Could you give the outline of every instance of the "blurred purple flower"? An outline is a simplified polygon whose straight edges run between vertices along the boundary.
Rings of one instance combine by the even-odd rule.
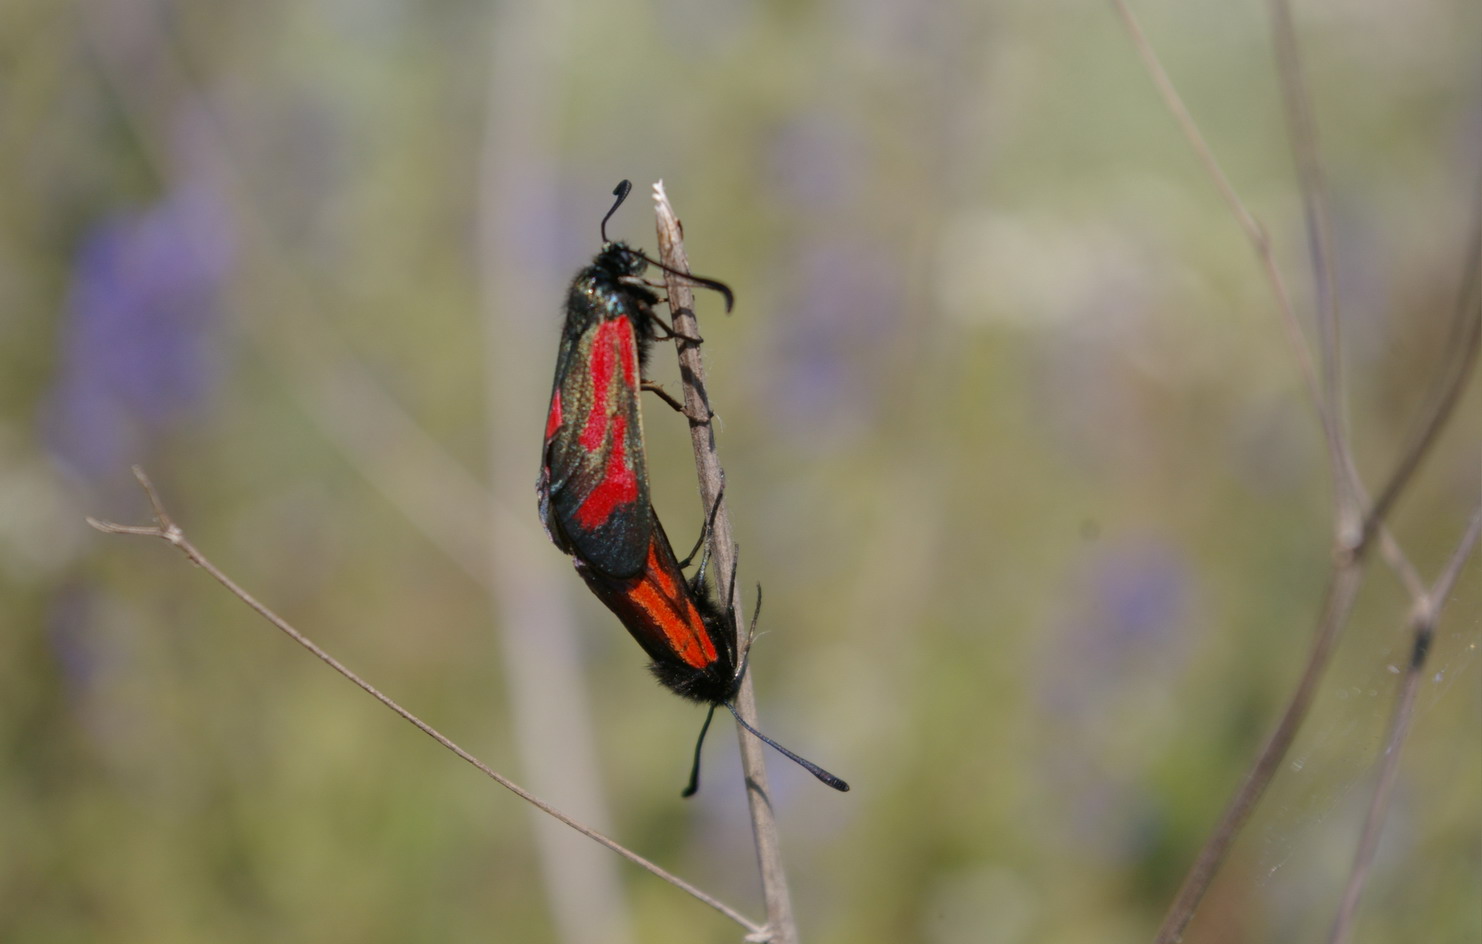
[[[831,111],[814,109],[800,115],[798,119],[781,127],[771,144],[769,166],[769,189],[773,189],[800,214],[833,213],[849,205],[864,186],[858,157],[865,149]]]
[[[1080,576],[1070,579],[1065,597],[1077,603],[1047,649],[1039,690],[1046,708],[1047,740],[1056,747],[1043,755],[1041,777],[1063,811],[1064,839],[1075,844],[1077,855],[1094,855],[1107,862],[1124,863],[1143,861],[1166,827],[1160,810],[1148,803],[1132,772],[1136,764],[1107,745],[1108,732],[1117,729],[1122,711],[1133,725],[1148,703],[1139,696],[1152,687],[1176,689],[1178,669],[1189,652],[1187,627],[1195,596],[1194,575],[1177,547],[1155,540],[1137,539],[1095,546]]]
[[[1192,574],[1177,549],[1159,542],[1143,541],[1100,547],[1066,597],[1080,602],[1049,658],[1047,684],[1042,687],[1052,709],[1064,713],[1099,709],[1107,692],[1160,679],[1172,685],[1170,675],[1185,652],[1183,632],[1191,610]]]
[[[218,375],[212,334],[220,315],[219,293],[233,257],[229,224],[216,196],[202,185],[185,184],[149,209],[103,219],[85,236],[76,255],[61,330],[58,374],[43,421],[50,450],[88,479],[113,474],[138,457],[150,440],[204,407]]]
[[[768,359],[776,371],[765,383],[779,427],[818,447],[829,440],[819,432],[839,435],[868,426],[879,401],[880,380],[901,329],[904,292],[900,261],[882,233],[854,231],[841,238],[856,207],[870,199],[860,156],[866,152],[851,129],[826,108],[806,112],[780,130],[770,146],[767,190],[781,195],[800,229],[792,238],[781,241],[784,254],[773,270],[788,275],[789,283],[782,293],[773,352]]]
[[[88,687],[96,674],[101,654],[98,650],[91,630],[93,618],[93,592],[79,585],[70,584],[62,586],[52,598],[47,616],[46,638],[62,677],[80,689]]]
[[[803,434],[811,442],[822,443],[821,429],[837,433],[867,424],[876,405],[877,370],[893,339],[900,287],[894,266],[884,253],[857,246],[820,243],[805,247],[791,266],[797,277],[792,307],[780,314],[772,359],[777,374],[767,388],[778,404],[777,414],[793,432]]]
[[[1095,602],[1099,626],[1087,633],[1095,656],[1140,661],[1143,654],[1138,649],[1160,647],[1175,636],[1184,619],[1189,576],[1180,557],[1165,545],[1151,543],[1123,549],[1115,555],[1097,561],[1089,576],[1089,598]]]

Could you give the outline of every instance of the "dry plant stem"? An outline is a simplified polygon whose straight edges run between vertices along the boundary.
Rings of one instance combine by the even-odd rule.
[[[1449,419],[1472,372],[1482,331],[1482,295],[1478,289],[1481,254],[1474,250],[1468,265],[1452,336],[1461,342],[1448,347],[1450,369],[1442,372],[1432,404],[1390,478],[1383,498],[1370,510],[1357,543],[1344,551],[1341,544],[1306,668],[1280,723],[1194,862],[1156,937],[1157,944],[1178,942],[1243,825],[1278,769],[1305,715],[1341,627],[1345,624],[1358,587],[1363,556],[1376,534],[1380,539],[1381,552],[1416,601],[1418,611],[1437,597],[1435,590],[1426,595],[1411,564],[1383,525],[1381,514],[1391,508]],[[1408,722],[1396,723],[1393,756],[1408,731]],[[1475,232],[1482,233],[1482,202],[1478,203]],[[1354,496],[1363,501],[1362,484],[1353,478]],[[1466,554],[1459,550],[1451,569],[1458,570]],[[1473,250],[1482,247],[1482,241],[1474,241]],[[1469,530],[1468,542],[1476,540]]]
[[[1341,554],[1330,578],[1307,663],[1283,716],[1191,867],[1155,939],[1160,944],[1178,941],[1247,819],[1279,768],[1305,717],[1339,634],[1351,610],[1361,578],[1361,555],[1356,553]],[[1302,376],[1320,422],[1329,453],[1334,492],[1335,521],[1343,521],[1348,467],[1341,434],[1318,376],[1287,289],[1273,256],[1268,235],[1238,196],[1181,99],[1125,0],[1111,0],[1160,96],[1253,247],[1272,290]]]
[[[1342,428],[1339,337],[1327,220],[1315,134],[1288,11],[1281,0],[1276,0],[1274,27],[1285,103],[1298,164],[1318,285],[1320,346],[1323,359],[1323,381],[1319,384],[1310,353],[1270,247],[1269,238],[1235,193],[1124,0],[1112,0],[1156,88],[1253,246],[1275,296],[1308,391],[1319,416],[1330,459],[1330,475],[1333,482],[1336,558],[1306,668],[1281,720],[1192,867],[1158,934],[1159,943],[1178,941],[1238,833],[1274,775],[1301,724],[1340,631],[1350,611],[1359,582],[1362,559],[1374,535],[1382,534],[1385,557],[1408,585],[1414,573],[1403,553],[1382,527],[1384,516],[1452,411],[1475,356],[1472,344],[1462,343],[1451,361],[1454,368],[1437,388],[1442,392],[1372,512],[1360,518],[1364,495]],[[1461,341],[1472,340],[1465,320],[1457,323]],[[1466,312],[1475,288],[1464,288],[1462,311]],[[1469,261],[1467,286],[1475,284],[1474,259]]]
[[[139,147],[163,181],[175,162],[160,142],[171,140],[171,116],[160,113],[149,90],[177,89],[193,116],[191,149],[230,209],[243,267],[265,300],[245,317],[231,319],[230,327],[282,381],[277,385],[378,493],[462,572],[488,592],[507,616],[513,600],[538,600],[547,583],[547,567],[507,550],[545,540],[524,506],[516,513],[435,440],[367,368],[329,316],[333,301],[285,250],[259,194],[268,188],[239,159],[230,113],[193,79],[183,38],[150,10],[154,29],[168,36],[151,62],[150,83],[142,83],[116,51],[120,45],[105,27],[92,33],[90,60],[115,97]],[[626,923],[610,904],[621,897],[621,879],[608,859],[590,857],[539,828],[534,834],[558,935],[565,940],[591,940],[581,922],[599,922],[611,941],[624,941]],[[547,751],[530,763],[529,747],[535,727],[581,733],[581,697],[566,695],[562,711],[551,713],[522,703],[512,718],[528,768],[545,778],[551,765],[570,768],[563,788],[574,792],[567,805],[600,810],[601,781],[578,774],[593,755],[581,746],[591,738],[567,737],[560,755]],[[505,150],[529,151],[536,136],[524,132],[492,135]],[[550,606],[524,609],[527,625],[550,628]],[[531,680],[511,686],[511,702],[531,691],[554,690]],[[508,173],[520,174],[521,163],[504,152],[496,163]],[[518,49],[521,29],[507,30],[500,23],[496,35]],[[517,96],[521,113],[527,113],[532,96],[528,80]],[[479,268],[486,284],[510,284],[490,278],[488,264]],[[509,68],[510,57],[492,56],[491,63]],[[555,7],[542,3],[539,15],[548,17]],[[521,588],[517,597],[503,591],[510,585]],[[527,11],[500,10],[520,19]],[[499,544],[490,544],[489,534],[501,535]]]
[[[1234,841],[1281,765],[1304,720],[1341,628],[1345,624],[1354,603],[1361,577],[1361,567],[1357,563],[1334,570],[1327,587],[1315,639],[1300,680],[1281,719],[1190,869],[1155,938],[1156,944],[1171,944],[1180,940],[1199,903],[1225,859]]]
[[[1478,271],[1482,258],[1482,180],[1478,185],[1474,226],[1457,313],[1448,347],[1452,357],[1436,388],[1437,394],[1395,471],[1357,530],[1345,524],[1344,501],[1356,509],[1364,505],[1364,492],[1353,465],[1341,422],[1337,316],[1326,208],[1313,124],[1292,33],[1289,11],[1282,0],[1276,0],[1275,32],[1285,101],[1299,165],[1301,186],[1309,223],[1321,310],[1325,384],[1320,387],[1305,336],[1299,327],[1287,288],[1276,266],[1265,230],[1240,200],[1181,99],[1125,0],[1111,0],[1160,95],[1256,252],[1274,294],[1309,394],[1322,424],[1331,459],[1340,561],[1362,556],[1388,512],[1450,416],[1474,364],[1482,337],[1482,278]],[[1392,561],[1403,555],[1396,551],[1386,556]]]
[[[1339,315],[1333,268],[1330,223],[1322,165],[1319,155],[1316,126],[1303,73],[1289,4],[1284,0],[1272,0],[1272,30],[1289,138],[1293,148],[1308,235],[1316,292],[1316,318],[1319,360],[1322,376],[1322,406],[1327,419],[1323,426],[1330,456],[1339,547],[1351,548],[1360,540],[1362,515],[1345,424]]]
[[[259,327],[259,318],[240,322],[272,367],[285,358],[289,361],[287,392],[301,403],[311,419],[407,520],[474,580],[487,587],[489,580],[486,522],[494,516],[502,533],[533,529],[528,518],[503,507],[404,411],[372,378],[323,316],[296,319],[293,333]],[[322,304],[309,283],[280,248],[255,196],[260,189],[233,160],[226,130],[219,123],[197,141],[207,147],[217,183],[231,199],[242,241],[271,276],[258,281],[279,293],[271,308],[320,316]],[[92,59],[118,99],[140,145],[157,168],[170,165],[158,142],[168,137],[139,89],[108,53],[107,44],[97,39],[90,47]],[[766,934],[765,928],[631,852],[553,812],[556,817],[715,908],[755,936]],[[185,75],[172,47],[156,64],[173,76]],[[192,88],[191,97],[202,103],[199,111],[221,121],[222,110],[213,106],[202,90]],[[119,533],[145,534],[173,541],[153,527]],[[498,776],[451,747],[496,780]],[[530,797],[519,788],[500,781],[523,797]],[[296,338],[296,344],[283,347],[284,338]],[[442,496],[444,500],[430,502],[428,495]],[[374,428],[367,425],[366,417],[375,417]],[[121,527],[98,522],[111,531]],[[488,514],[468,510],[488,507]]]
[[[262,194],[272,188],[252,179],[239,160],[224,108],[194,81],[177,44],[165,41],[151,63],[152,81],[186,90],[182,96],[190,114],[206,119],[193,126],[192,147],[198,149],[210,180],[228,202],[244,262],[256,290],[268,296],[251,316],[233,319],[230,326],[255,346],[264,362],[283,377],[282,391],[300,405],[323,434],[408,522],[474,581],[488,586],[488,540],[483,526],[490,515],[471,511],[489,506],[503,533],[523,530],[539,535],[529,516],[495,504],[485,488],[385,390],[326,316],[327,303],[273,230]],[[96,33],[87,45],[88,60],[106,83],[134,140],[161,181],[167,181],[175,161],[161,143],[172,138],[171,122],[152,105],[149,89],[113,52],[112,34]],[[153,28],[178,38],[161,20]]]
[[[1137,52],[1157,90],[1206,171],[1252,245],[1265,275],[1275,294],[1282,322],[1298,361],[1299,369],[1324,430],[1326,440],[1331,451],[1335,442],[1335,434],[1329,430],[1331,419],[1324,407],[1324,400],[1305,337],[1298,321],[1284,280],[1276,265],[1267,233],[1239,198],[1180,97],[1125,0],[1109,0],[1126,28]]]
[[[736,551],[723,490],[724,476],[716,452],[713,423],[695,418],[711,417],[700,344],[688,339],[700,338],[691,285],[684,280],[666,272],[666,282],[676,338],[686,412],[691,419],[691,432],[703,509],[715,509],[711,537],[716,575],[733,574]],[[738,727],[738,735],[771,938],[774,944],[796,944],[797,935],[770,796],[761,743]],[[678,220],[659,181],[654,188],[656,222],[661,262],[675,270],[689,271]],[[749,671],[743,678],[735,700],[736,709],[747,722],[756,725],[754,694]],[[728,592],[730,612],[742,613],[740,588],[719,583]],[[739,617],[736,621],[737,652],[743,652],[747,640],[741,637]]]
[[[149,497],[156,523],[150,526],[130,526],[88,518],[90,526],[104,532],[158,538],[176,547],[190,560],[263,618],[337,672],[407,721],[494,781],[542,811],[704,903],[747,930],[749,934],[757,934],[761,928],[725,904],[609,838],[561,812],[495,771],[352,671],[247,592],[196,549],[166,511],[158,494],[142,469],[135,467],[134,474]]]
[[[1440,613],[1462,568],[1474,550],[1482,529],[1482,503],[1473,512],[1468,527],[1443,572],[1429,591],[1418,598],[1411,619],[1412,655],[1405,672],[1382,758],[1379,774],[1339,909],[1330,934],[1330,944],[1346,944],[1350,939],[1354,920],[1373,860],[1399,768],[1399,756],[1413,719],[1413,708]]]
[[[1387,526],[1380,528],[1378,532],[1380,553],[1396,576],[1402,588],[1412,601],[1420,601],[1426,592],[1426,588],[1417,570],[1399,546]]]
[[[1429,407],[1423,413],[1424,421],[1418,424],[1395,469],[1375,500],[1363,525],[1361,542],[1367,541],[1382,521],[1413,476],[1452,414],[1472,374],[1482,347],[1482,178],[1476,184],[1472,225],[1457,304],[1445,350],[1449,360],[1439,375]]]
[[[1444,573],[1428,592],[1418,574],[1383,523],[1383,517],[1408,482],[1451,415],[1471,375],[1482,339],[1482,186],[1479,186],[1467,259],[1449,342],[1444,349],[1450,356],[1435,385],[1431,403],[1380,495],[1365,519],[1359,541],[1360,550],[1377,533],[1382,553],[1414,602],[1412,619],[1412,656],[1400,688],[1374,794],[1366,816],[1354,862],[1330,936],[1330,944],[1348,942],[1396,780],[1401,749],[1411,727],[1414,702],[1439,613],[1455,581],[1482,532],[1482,504],[1475,512]]]
[[[1451,416],[1470,378],[1482,343],[1482,184],[1480,180],[1457,303],[1444,353],[1444,361],[1423,416],[1379,496],[1365,516],[1351,546],[1357,551],[1365,548],[1377,533],[1381,552],[1413,600],[1411,656],[1398,693],[1374,791],[1329,940],[1331,944],[1345,944],[1349,941],[1398,775],[1401,752],[1412,726],[1414,705],[1439,616],[1459,572],[1475,548],[1482,525],[1482,506],[1477,507],[1443,574],[1429,590],[1382,522]],[[1332,299],[1331,252],[1325,247],[1327,224],[1312,122],[1305,103],[1288,6],[1283,0],[1275,0],[1276,40],[1291,117],[1293,137],[1302,174],[1320,296]],[[1355,499],[1360,505],[1366,500],[1349,451],[1344,449]],[[1336,383],[1327,391],[1331,397],[1338,391]]]

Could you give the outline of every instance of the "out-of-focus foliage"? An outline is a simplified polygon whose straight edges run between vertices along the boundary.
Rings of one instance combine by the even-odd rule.
[[[569,913],[605,869],[618,877],[599,923],[612,941],[731,941],[739,932],[706,909],[586,843],[554,856],[524,807],[307,657],[164,546],[89,532],[82,516],[146,519],[127,467],[144,464],[194,541],[243,584],[373,681],[504,771],[554,792],[584,783],[572,810],[754,915],[760,913],[733,745],[712,741],[702,796],[678,800],[699,715],[652,684],[633,645],[538,532],[532,491],[565,280],[594,253],[611,184],[632,176],[641,195],[610,224],[615,235],[652,247],[644,185],[662,176],[685,222],[694,267],[735,287],[737,312],[700,311],[744,579],[767,588],[753,661],[766,729],[856,785],[841,797],[780,762],[773,783],[804,938],[813,942],[1126,942],[1148,940],[1194,851],[1278,713],[1306,649],[1329,559],[1329,501],[1321,440],[1266,284],[1231,218],[1191,158],[1105,4],[343,3],[11,0],[0,13],[0,941],[589,941]],[[1481,152],[1476,3],[1299,4],[1298,19],[1331,189],[1353,441],[1371,488],[1388,472],[1444,356]],[[1407,597],[1376,562],[1309,725],[1190,932],[1194,942],[1316,940],[1329,922],[1354,848],[1406,644]],[[1362,942],[1478,940],[1482,856],[1482,580],[1473,564],[1446,610],[1359,931]],[[1312,285],[1262,4],[1138,4],[1193,112],[1271,236],[1305,313]],[[1444,561],[1478,495],[1480,400],[1474,389],[1392,523],[1427,580]],[[650,400],[646,427],[658,505],[678,545],[700,526],[683,421]],[[539,733],[552,705],[569,707],[593,744]],[[554,684],[535,665],[566,653],[581,680]],[[653,372],[673,387],[677,373],[661,344]]]

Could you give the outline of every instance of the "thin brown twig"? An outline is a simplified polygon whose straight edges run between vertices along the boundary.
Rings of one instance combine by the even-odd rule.
[[[1373,796],[1362,827],[1354,861],[1331,932],[1330,944],[1342,944],[1350,939],[1354,922],[1396,782],[1402,749],[1412,727],[1414,704],[1441,608],[1462,566],[1473,550],[1482,520],[1482,506],[1476,512],[1442,576],[1429,591],[1381,517],[1391,503],[1377,504],[1365,519],[1359,542],[1365,546],[1377,535],[1380,552],[1412,600],[1412,654],[1399,688]],[[1470,341],[1446,345],[1449,369],[1444,368],[1435,387],[1432,405],[1391,475],[1390,486],[1403,486],[1429,450],[1429,446],[1447,420],[1465,386],[1476,351],[1477,334],[1473,333]],[[1475,316],[1453,321],[1453,335],[1474,332],[1482,319]],[[1366,501],[1356,474],[1353,478],[1360,502]],[[1464,282],[1474,283],[1476,269],[1474,264]],[[1392,497],[1400,494],[1400,488],[1387,488],[1385,494]],[[1476,217],[1482,233],[1482,204]]]
[[[1360,582],[1361,566],[1355,565],[1336,568],[1330,576],[1312,647],[1298,684],[1279,722],[1196,858],[1167,913],[1155,939],[1158,944],[1171,944],[1181,940],[1183,933],[1239,833],[1280,767],[1306,716],[1341,629],[1351,611]]]
[[[1388,527],[1383,525],[1378,531],[1380,552],[1403,589],[1412,601],[1419,601],[1427,591],[1418,571],[1402,550]]]
[[[1333,464],[1337,547],[1351,555],[1365,548],[1377,533],[1381,553],[1413,599],[1413,653],[1395,704],[1390,733],[1373,797],[1361,833],[1353,867],[1332,927],[1331,944],[1343,944],[1349,939],[1398,771],[1400,754],[1411,724],[1414,702],[1441,603],[1450,588],[1427,591],[1414,567],[1383,521],[1396,490],[1386,488],[1372,514],[1364,514],[1367,500],[1348,437],[1342,377],[1341,323],[1335,278],[1330,215],[1315,119],[1305,78],[1289,0],[1272,0],[1272,33],[1289,139],[1293,149],[1307,230],[1315,290],[1318,351],[1330,423],[1326,427]],[[1439,431],[1466,375],[1470,344],[1447,350],[1446,361],[1461,370],[1450,378],[1444,369],[1427,428]],[[1476,536],[1474,521],[1452,560],[1458,564],[1468,556]],[[1408,454],[1417,464],[1430,440],[1423,431]],[[1392,481],[1401,483],[1414,466],[1403,458]]]
[[[326,301],[274,232],[261,194],[272,187],[260,185],[237,158],[226,110],[193,77],[184,51],[172,38],[162,42],[150,65],[155,80],[174,88],[199,124],[190,139],[211,182],[230,204],[234,235],[240,239],[245,261],[264,267],[253,285],[268,296],[249,317],[230,319],[229,327],[254,345],[266,365],[286,378],[280,386],[361,475],[417,530],[477,584],[490,585],[489,544],[484,525],[491,515],[498,520],[500,533],[537,532],[526,513],[517,514],[498,500],[385,389],[326,315]],[[87,60],[118,103],[123,122],[158,179],[165,181],[173,161],[161,142],[172,138],[142,85],[104,32],[87,36]],[[153,27],[173,37],[164,24]]]
[[[1223,172],[1125,1],[1111,0],[1160,95],[1253,246],[1272,289],[1309,394],[1318,413],[1330,459],[1330,476],[1334,484],[1335,561],[1306,667],[1279,724],[1198,855],[1158,933],[1159,944],[1178,941],[1244,823],[1276,773],[1301,724],[1352,604],[1359,583],[1362,560],[1374,534],[1383,534],[1384,556],[1408,586],[1415,584],[1413,569],[1396,542],[1383,529],[1384,515],[1450,415],[1473,355],[1464,344],[1449,382],[1441,383],[1442,396],[1371,514],[1359,518],[1365,495],[1343,434],[1336,295],[1333,289],[1331,255],[1315,135],[1288,12],[1278,0],[1275,30],[1285,98],[1309,224],[1320,305],[1319,336],[1325,366],[1320,386],[1305,336],[1297,322],[1288,291],[1275,263],[1268,235],[1244,205]]]
[[[1272,31],[1289,139],[1293,150],[1304,211],[1315,284],[1317,342],[1323,394],[1324,430],[1331,462],[1330,469],[1334,490],[1335,526],[1339,548],[1351,548],[1360,539],[1362,516],[1350,446],[1346,434],[1342,377],[1341,336],[1326,190],[1317,140],[1317,130],[1301,62],[1290,6],[1285,0],[1272,0]]]
[[[1158,92],[1202,165],[1252,245],[1264,273],[1275,294],[1279,312],[1309,396],[1325,433],[1331,421],[1324,407],[1324,399],[1306,339],[1296,315],[1286,284],[1276,264],[1267,232],[1241,200],[1186,107],[1137,20],[1124,0],[1110,0]]]
[[[1411,617],[1412,654],[1403,679],[1392,718],[1375,788],[1365,819],[1355,857],[1329,939],[1330,944],[1345,944],[1350,939],[1356,913],[1376,851],[1399,768],[1399,757],[1412,723],[1414,705],[1440,613],[1463,566],[1473,551],[1482,532],[1482,503],[1473,512],[1467,529],[1434,586],[1418,600]]]
[[[1305,668],[1279,722],[1192,864],[1159,930],[1156,944],[1170,944],[1179,940],[1243,826],[1273,778],[1301,726],[1338,637],[1352,607],[1360,581],[1360,560],[1357,554],[1340,555],[1330,576]],[[1283,277],[1276,265],[1268,234],[1243,203],[1204,138],[1125,0],[1110,0],[1162,99],[1252,246],[1275,297],[1279,313],[1327,444],[1334,490],[1335,523],[1342,521],[1342,485],[1348,469],[1330,402],[1321,385]]]
[[[1361,546],[1381,523],[1412,478],[1453,413],[1472,375],[1482,347],[1482,177],[1476,183],[1472,225],[1455,312],[1443,355],[1447,360],[1434,386],[1429,407],[1422,412],[1423,420],[1418,423],[1397,464],[1373,503],[1362,527]]]
[[[1382,506],[1376,501],[1357,543],[1337,557],[1307,663],[1283,717],[1196,858],[1167,913],[1155,944],[1171,944],[1180,939],[1235,839],[1274,776],[1303,721],[1340,629],[1347,619],[1358,586],[1362,557],[1377,534],[1383,556],[1417,602],[1422,598],[1418,576],[1378,514],[1393,507],[1393,501],[1434,444],[1460,398],[1477,357],[1476,343],[1482,332],[1482,314],[1462,310],[1463,318],[1457,324],[1465,345],[1449,360],[1453,368],[1439,380],[1433,407],[1419,426],[1420,432],[1405,451],[1390,482],[1390,500]],[[1475,293],[1477,279],[1473,265],[1465,281]],[[1358,499],[1363,501],[1362,485],[1356,477],[1352,479]],[[1402,740],[1409,725],[1397,729]],[[1478,219],[1482,221],[1481,203]]]
[[[1413,565],[1383,523],[1389,508],[1439,432],[1464,388],[1482,333],[1482,297],[1477,297],[1478,265],[1482,260],[1482,202],[1476,209],[1458,304],[1451,326],[1451,339],[1443,350],[1446,359],[1420,427],[1369,515],[1362,514],[1368,499],[1348,441],[1342,379],[1341,327],[1325,176],[1317,140],[1317,128],[1306,83],[1289,0],[1272,0],[1272,31],[1284,107],[1297,170],[1309,240],[1315,286],[1320,364],[1323,374],[1325,406],[1333,420],[1326,429],[1335,436],[1329,451],[1343,467],[1334,471],[1339,513],[1335,521],[1337,544],[1342,554],[1362,553],[1376,534],[1381,538],[1381,554],[1417,604],[1426,592]],[[1478,199],[1482,201],[1482,184],[1479,180]]]
[[[762,928],[722,902],[606,836],[560,811],[494,770],[427,723],[400,705],[343,664],[250,594],[200,552],[187,538],[165,509],[159,495],[142,469],[136,466],[133,471],[151,504],[156,524],[145,526],[124,525],[88,517],[86,521],[101,532],[159,538],[179,549],[192,563],[199,567],[255,612],[331,668],[489,778],[540,810],[709,906],[753,934],[761,933]]]
[[[1476,509],[1446,568],[1430,589],[1424,587],[1416,571],[1383,522],[1386,515],[1420,465],[1453,412],[1470,378],[1482,343],[1482,180],[1479,184],[1463,275],[1448,340],[1443,350],[1444,362],[1423,415],[1380,494],[1362,523],[1358,543],[1363,547],[1377,534],[1381,552],[1412,598],[1412,654],[1399,689],[1378,776],[1342,899],[1331,930],[1330,944],[1343,944],[1349,940],[1397,780],[1401,751],[1412,727],[1414,704],[1441,610],[1464,563],[1471,556],[1482,528],[1482,505]]]
[[[551,565],[510,550],[541,537],[527,508],[518,513],[491,486],[510,482],[504,451],[495,449],[483,483],[441,445],[371,372],[328,314],[331,300],[283,247],[260,195],[265,188],[238,157],[231,114],[192,73],[190,46],[161,22],[154,25],[161,37],[150,73],[193,118],[190,142],[196,174],[205,172],[230,208],[244,266],[263,270],[255,284],[266,298],[249,317],[229,319],[229,325],[284,382],[278,385],[375,491],[464,574],[489,593],[495,609],[507,615],[518,609],[551,645],[528,646],[522,659],[505,659],[521,669],[510,677],[511,721],[527,775],[563,793],[570,806],[600,812],[603,786],[591,773],[595,755],[581,688],[549,683],[556,673],[575,674],[559,643],[571,634],[553,590]],[[557,935],[568,941],[590,940],[598,927],[614,942],[630,939],[616,866],[604,857],[592,857],[564,833],[541,826],[533,834]],[[89,60],[115,97],[141,151],[164,183],[171,165],[161,114],[106,29],[89,35]],[[484,158],[522,184],[522,199],[537,189],[529,165],[509,157],[539,149],[528,129],[494,128],[499,118],[515,120],[536,113],[526,55],[491,55],[492,71],[524,76],[514,112],[500,111],[498,92],[489,95],[490,119]],[[519,38],[529,32],[525,5],[504,5],[494,33],[511,49],[524,50]],[[526,349],[518,318],[499,324],[499,351]],[[481,285],[509,285],[509,272],[497,273],[502,256],[483,254]],[[491,392],[500,382],[521,389],[511,369],[486,371]],[[530,637],[503,631],[499,642],[515,651]],[[497,427],[506,400],[493,396],[488,416]],[[487,172],[480,179],[484,207],[493,199]],[[491,141],[503,148],[494,161],[487,160]],[[499,91],[513,86],[495,76],[490,85]],[[567,749],[556,754],[545,747],[558,741]],[[538,16],[550,16],[552,4],[540,4]],[[478,235],[489,240],[491,225],[481,225]],[[481,212],[481,224],[497,217]]]
[[[686,415],[691,416],[691,433],[703,507],[712,515],[711,535],[716,574],[733,575],[736,552],[724,488],[724,475],[716,453],[713,421],[696,421],[695,417],[712,417],[700,344],[693,340],[700,337],[690,283],[668,272],[666,282],[680,364]],[[773,944],[797,944],[797,931],[784,869],[761,744],[738,727],[740,750],[768,919]],[[689,272],[680,225],[660,181],[653,187],[661,262],[672,269]],[[756,724],[756,709],[750,671],[743,676],[735,701],[737,712],[749,723]],[[718,582],[729,593],[728,610],[736,614],[742,613],[740,588],[735,580]],[[737,634],[737,652],[742,652],[747,641],[742,638],[739,618],[734,627]]]

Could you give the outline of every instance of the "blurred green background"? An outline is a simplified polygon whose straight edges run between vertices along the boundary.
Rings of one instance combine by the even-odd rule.
[[[683,218],[694,269],[736,289],[733,317],[702,296],[700,316],[744,580],[767,591],[753,663],[765,730],[854,783],[838,796],[774,757],[774,795],[804,940],[815,942],[1128,942],[1148,940],[1191,858],[1280,709],[1305,654],[1329,560],[1327,475],[1318,431],[1258,264],[1165,113],[1106,4],[297,2],[7,1],[0,6],[0,941],[28,942],[737,941],[740,932],[704,907],[538,816],[305,655],[163,544],[90,532],[82,516],[147,520],[129,465],[145,465],[190,537],[237,580],[375,683],[499,769],[752,915],[762,916],[733,739],[712,738],[701,795],[679,800],[701,712],[655,686],[636,647],[539,532],[533,488],[566,280],[593,255],[612,184],[631,176],[639,189],[609,230],[651,249],[647,184],[662,177]],[[1401,4],[1303,4],[1296,10],[1331,188],[1355,451],[1371,488],[1390,468],[1445,353],[1482,148],[1477,4],[1427,0]],[[1351,859],[1406,645],[1407,597],[1376,563],[1306,730],[1189,934],[1200,942],[1321,940]],[[1465,570],[1442,624],[1360,927],[1360,942],[1482,939],[1482,575]],[[1268,227],[1304,313],[1311,284],[1263,5],[1155,1],[1137,9],[1233,180]],[[1430,580],[1478,499],[1482,404],[1475,388],[1393,520],[1397,537]],[[646,426],[656,501],[676,545],[688,545],[701,521],[684,423],[650,399]],[[674,359],[659,345],[653,375],[675,387]]]

